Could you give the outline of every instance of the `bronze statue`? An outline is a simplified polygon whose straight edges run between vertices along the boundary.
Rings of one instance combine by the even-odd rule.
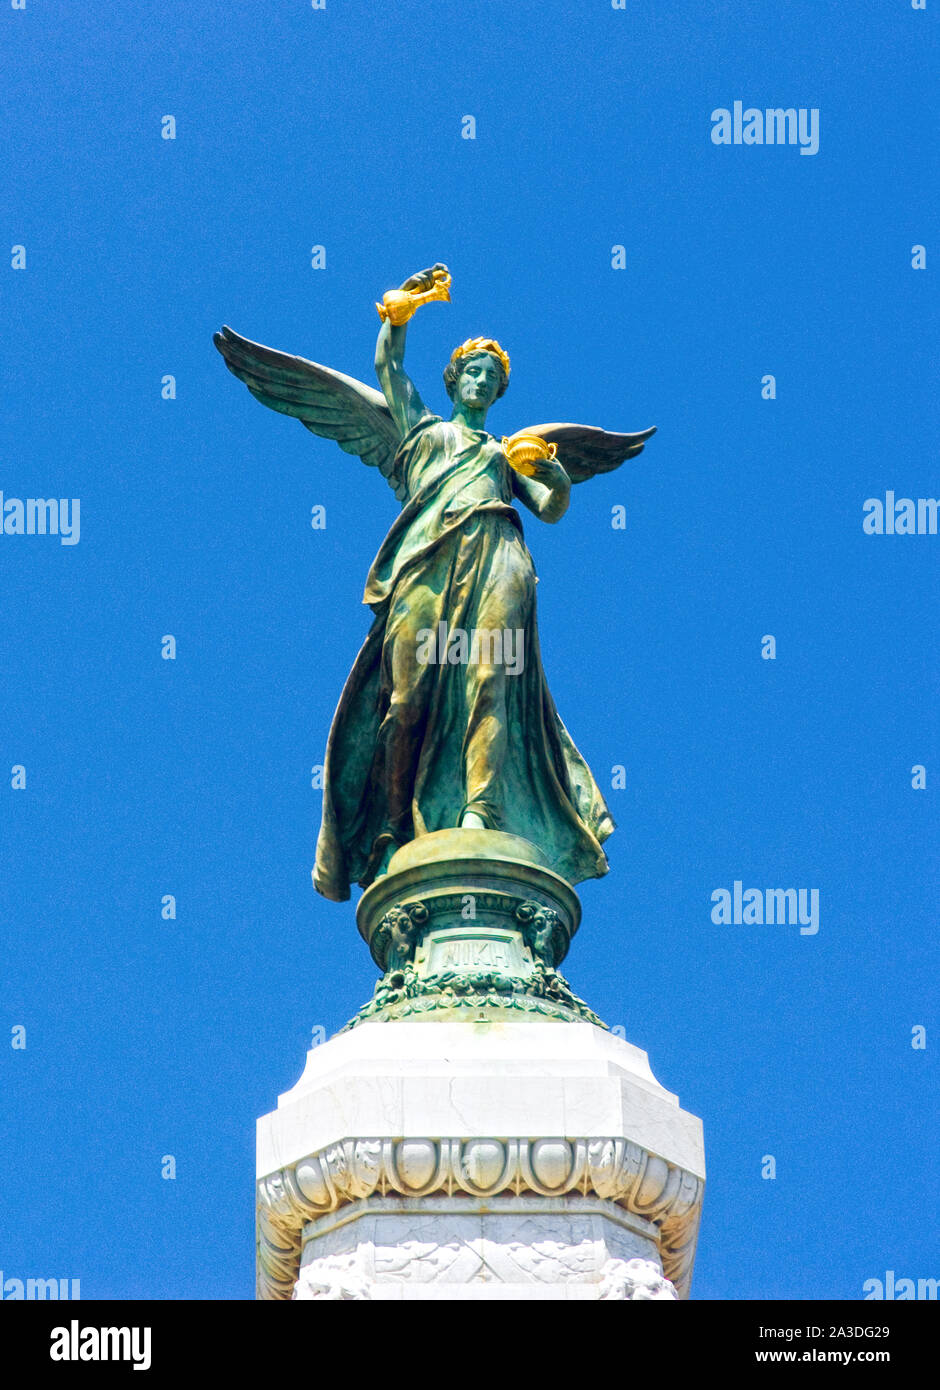
[[[248,341],[226,327],[213,339],[230,369],[264,405],[289,415],[381,471],[403,506],[369,572],[363,600],[376,615],[340,698],[326,748],[323,814],[313,879],[318,890],[332,900],[348,899],[351,880],[366,886],[385,870],[394,849],[419,835],[456,826],[513,832],[535,843],[570,884],[607,873],[602,845],[615,826],[594,779],[556,711],[542,668],[536,617],[535,572],[514,502],[520,502],[542,521],[557,522],[567,510],[571,485],[612,469],[639,453],[655,429],[627,435],[574,424],[541,424],[499,441],[485,430],[487,411],[509,386],[510,358],[492,338],[472,338],[454,350],[443,376],[453,407],[449,420],[429,411],[403,367],[406,324],[421,303],[449,299],[450,273],[440,264],[412,276],[383,299],[375,362],[381,393],[335,370]]]

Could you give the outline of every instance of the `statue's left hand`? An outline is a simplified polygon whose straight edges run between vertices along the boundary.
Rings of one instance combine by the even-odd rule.
[[[527,466],[532,471],[527,475],[547,487],[553,488],[568,481],[567,475],[560,461],[556,458],[544,458],[530,461]]]

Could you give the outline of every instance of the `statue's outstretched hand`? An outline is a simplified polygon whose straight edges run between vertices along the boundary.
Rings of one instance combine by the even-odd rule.
[[[381,303],[376,305],[380,318],[394,327],[402,326],[407,323],[421,305],[434,300],[449,301],[450,272],[442,262],[410,276],[399,289],[386,292]]]
[[[438,272],[444,275],[450,275],[447,266],[442,263],[437,263],[433,266],[425,269],[410,276],[399,288],[403,291],[423,291],[431,289],[441,276],[434,273]]]

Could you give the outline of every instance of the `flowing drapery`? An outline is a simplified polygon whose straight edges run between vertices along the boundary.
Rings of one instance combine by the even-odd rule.
[[[457,826],[466,810],[475,812],[489,828],[523,836],[540,847],[556,871],[572,883],[604,874],[608,866],[601,844],[615,827],[601,793],[556,711],[542,668],[536,617],[536,575],[512,501],[511,471],[497,442],[490,434],[427,414],[403,438],[395,464],[407,484],[408,498],[372,565],[363,597],[376,616],[342,693],[329,736],[325,763],[323,815],[313,879],[319,891],[333,900],[346,900],[353,880],[366,887],[382,869],[391,848],[424,833]]]

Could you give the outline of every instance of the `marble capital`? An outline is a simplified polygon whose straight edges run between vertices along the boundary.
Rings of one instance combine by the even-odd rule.
[[[591,1278],[560,1280],[576,1297],[599,1297],[599,1290],[633,1288],[616,1261],[645,1260],[682,1298],[688,1295],[704,1185],[702,1124],[654,1079],[644,1052],[590,1022],[469,1020],[458,1022],[367,1022],[310,1051],[302,1077],[258,1127],[258,1297],[292,1298],[304,1267],[322,1258],[349,1264],[352,1285],[364,1279],[374,1297],[398,1297],[385,1286],[411,1284],[412,1276],[388,1280],[386,1266],[374,1262],[374,1250],[390,1248],[391,1221],[421,1217],[437,1221],[435,1261],[418,1267],[448,1268],[454,1250],[469,1269],[490,1250],[520,1247],[507,1201],[526,1201],[530,1235],[552,1230],[560,1251],[577,1251],[584,1243],[577,1221],[591,1217]],[[483,1215],[465,1205],[476,1200],[503,1222],[499,1230],[478,1228]],[[524,1292],[494,1292],[498,1278],[475,1281],[494,1288],[466,1296],[525,1297]],[[347,1246],[334,1251],[338,1213]],[[638,1276],[637,1290],[659,1288]],[[531,1270],[548,1267],[532,1255]],[[621,1248],[629,1222],[630,1249]],[[674,1296],[661,1290],[636,1297]],[[306,1277],[308,1297],[316,1279]],[[546,1283],[533,1274],[532,1288]],[[583,1202],[601,1204],[588,1213]],[[507,1281],[524,1289],[526,1279]]]

